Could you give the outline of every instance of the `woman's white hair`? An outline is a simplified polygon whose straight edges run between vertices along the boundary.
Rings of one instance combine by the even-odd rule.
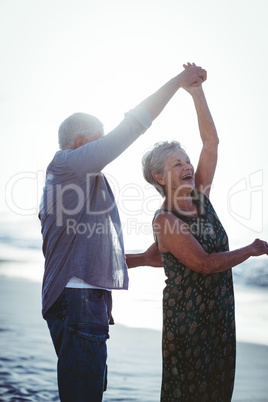
[[[164,174],[164,168],[166,160],[173,152],[177,150],[181,150],[185,152],[181,146],[179,142],[175,141],[168,142],[167,140],[163,142],[159,142],[154,145],[153,149],[145,153],[142,159],[143,175],[146,181],[154,186],[159,193],[164,197],[165,196],[164,187],[160,184],[157,181],[153,176],[153,174]]]
[[[84,113],[74,113],[62,122],[59,128],[58,133],[58,141],[60,149],[64,150],[65,149],[69,149],[73,148],[74,144],[75,137],[80,134],[84,135],[88,139],[95,136],[100,133],[103,133],[103,125],[99,119],[94,116]]]

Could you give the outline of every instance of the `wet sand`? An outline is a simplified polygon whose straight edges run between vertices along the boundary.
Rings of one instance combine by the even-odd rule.
[[[23,279],[0,277],[0,345],[1,349],[0,358],[0,401],[58,401],[56,374],[56,357],[45,322],[41,316],[41,284]],[[108,382],[108,388],[103,401],[128,401],[155,402],[159,400],[161,381],[161,331],[139,328],[131,328],[117,324],[110,329],[111,338],[108,342],[108,363],[109,367]],[[235,388],[233,398],[233,402],[268,402],[268,346],[248,343],[237,343],[237,364]]]

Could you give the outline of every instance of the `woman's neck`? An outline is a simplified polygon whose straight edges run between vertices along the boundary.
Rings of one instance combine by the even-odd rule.
[[[175,197],[167,197],[164,202],[163,204],[163,208],[166,209],[171,210],[183,215],[190,216],[198,216],[198,211],[196,206],[190,193],[182,195]]]

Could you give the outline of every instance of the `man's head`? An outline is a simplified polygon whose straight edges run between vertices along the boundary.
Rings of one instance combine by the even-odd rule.
[[[58,141],[60,149],[64,150],[67,149],[75,149],[87,143],[98,139],[104,135],[103,126],[99,119],[91,115],[84,113],[74,113],[62,122],[59,128],[58,133]]]

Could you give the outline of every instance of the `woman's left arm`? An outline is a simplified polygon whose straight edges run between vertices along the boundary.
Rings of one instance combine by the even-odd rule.
[[[209,197],[211,186],[215,172],[217,163],[217,153],[219,141],[216,128],[212,116],[210,112],[202,86],[192,88],[190,93],[191,93],[197,113],[199,129],[201,138],[203,144],[195,176],[195,185],[198,190],[204,193]]]
[[[132,268],[140,266],[142,266],[163,267],[163,264],[161,258],[161,254],[156,244],[157,243],[153,243],[146,251],[142,253],[130,254],[126,254],[126,263],[129,269]]]
[[[219,141],[216,128],[205,97],[202,85],[193,85],[183,88],[192,95],[197,115],[200,134],[203,145],[195,175],[195,185],[198,190],[204,193],[209,197],[211,185],[213,180],[217,162],[217,152]],[[188,63],[183,66],[186,70],[194,64]],[[206,76],[203,79],[205,82]]]
[[[200,155],[198,164],[195,175],[195,185],[198,190],[204,193],[209,197],[212,182],[215,172],[217,163],[219,138],[218,137],[216,128],[208,106],[202,86],[200,86],[195,88],[191,91],[197,115],[200,134],[203,145]]]

